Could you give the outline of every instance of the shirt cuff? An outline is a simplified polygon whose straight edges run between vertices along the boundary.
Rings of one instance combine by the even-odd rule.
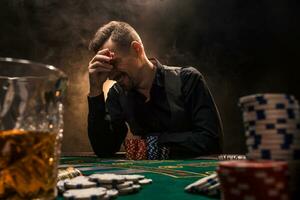
[[[105,107],[104,94],[102,93],[101,95],[93,97],[89,97],[89,96],[87,97],[88,101],[88,105],[89,111],[90,114],[105,113]]]

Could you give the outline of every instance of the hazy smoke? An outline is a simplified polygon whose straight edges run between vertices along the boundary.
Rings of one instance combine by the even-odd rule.
[[[250,93],[273,91],[294,93],[300,97],[299,92],[293,85],[298,83],[297,73],[293,67],[297,50],[299,27],[292,19],[296,10],[296,6],[289,7],[288,2],[263,0],[259,2],[232,0],[225,1],[209,0],[118,0],[110,1],[88,0],[25,0],[1,0],[0,5],[0,20],[1,24],[0,41],[0,55],[14,57],[30,59],[54,65],[62,69],[68,74],[70,81],[65,107],[65,131],[63,151],[90,151],[89,143],[87,138],[86,125],[87,108],[86,97],[88,91],[87,66],[90,59],[93,55],[87,51],[89,41],[99,26],[112,20],[121,20],[130,23],[140,34],[146,48],[146,52],[149,57],[156,57],[165,64],[174,65],[191,65],[197,67],[205,76],[220,108],[224,123],[226,137],[237,140],[225,140],[225,148],[232,152],[240,152],[244,151],[242,126],[239,109],[236,105],[238,97]]]

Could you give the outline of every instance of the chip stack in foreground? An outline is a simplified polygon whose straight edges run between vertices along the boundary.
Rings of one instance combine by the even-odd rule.
[[[297,178],[300,170],[300,124],[299,103],[293,95],[281,94],[257,94],[255,95],[251,95],[240,98],[239,103],[243,113],[243,118],[246,136],[246,144],[248,149],[247,158],[254,160],[277,160],[288,161],[290,177],[290,186],[292,197],[297,193],[297,188],[300,184],[300,180]]]
[[[287,162],[281,161],[244,161],[224,161],[220,162],[217,171],[220,182],[221,183],[222,197],[223,200],[231,200],[235,199],[242,200],[289,200],[288,185],[288,167]]]
[[[89,176],[80,176],[70,179],[58,181],[57,186],[59,193],[62,194],[65,199],[70,199],[74,200],[78,199],[82,200],[83,199],[91,200],[96,199],[104,200],[115,199],[120,195],[124,195],[136,193],[141,189],[143,185],[152,183],[152,179],[146,179],[145,176],[139,175],[129,175],[107,174],[93,174]]]
[[[299,121],[300,117],[299,112],[299,105],[294,96],[283,94],[259,94],[255,95],[251,95],[240,98],[239,102],[243,113],[243,117],[246,135],[246,142],[248,149],[247,157],[250,159],[260,159],[283,160],[295,160],[300,159],[300,125]]]

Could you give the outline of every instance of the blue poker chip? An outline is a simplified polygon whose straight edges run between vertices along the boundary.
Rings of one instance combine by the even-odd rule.
[[[283,144],[292,144],[294,140],[294,135],[290,134],[285,134],[287,135],[282,135],[281,140],[279,137],[279,141],[282,141]],[[261,144],[263,139],[265,139],[261,136],[263,135],[252,135],[251,139],[252,137],[253,139],[255,144]]]
[[[275,160],[300,160],[300,149],[282,150],[263,149],[259,150],[254,150],[250,151],[247,153],[247,157],[252,158],[260,159]]]
[[[269,120],[283,120],[281,119],[289,120],[293,119],[296,120],[300,119],[300,115],[298,110],[288,109],[286,110],[258,110],[253,112],[243,113],[243,118],[244,122],[252,121]]]
[[[274,103],[269,103],[261,105],[257,105],[253,104],[243,106],[242,109],[245,112],[250,112],[258,110],[277,110],[294,109],[298,109],[300,108],[297,101],[292,104],[290,103],[276,102]]]
[[[274,94],[276,93],[271,94],[265,93],[267,94],[257,94],[245,96],[241,97],[239,100],[240,103],[243,104],[254,102],[258,102],[260,104],[267,104],[268,102],[268,100],[280,100],[289,102],[293,103],[296,100],[294,96],[293,95],[285,94]]]
[[[294,139],[299,139],[300,137],[300,135],[298,131],[296,132],[289,132],[284,129],[277,130],[277,129],[275,130],[261,131],[251,130],[247,130],[245,131],[245,135],[248,137],[259,137],[267,139],[283,139],[289,137],[293,138]]]
[[[287,124],[297,124],[297,125],[300,129],[300,121],[298,120],[282,118],[276,118],[278,119],[273,119],[261,120],[257,121],[259,120],[250,120],[245,122],[246,125],[255,126],[255,125],[268,124],[284,125]]]
[[[266,149],[287,150],[300,148],[299,145],[297,145],[295,146],[294,144],[287,142],[285,142],[281,144],[266,145],[268,144],[254,143],[255,144],[248,145],[248,149],[255,150],[264,149],[268,148]]]
[[[160,158],[160,154],[158,144],[158,136],[148,136],[146,137],[147,149],[147,158],[150,160],[156,160]]]

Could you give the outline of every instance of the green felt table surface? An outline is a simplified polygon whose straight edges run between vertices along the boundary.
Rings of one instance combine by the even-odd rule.
[[[141,174],[153,180],[153,183],[148,185],[143,186],[142,190],[135,194],[120,196],[117,199],[124,200],[128,199],[135,200],[164,200],[168,199],[177,200],[189,200],[196,199],[200,200],[217,199],[206,196],[188,193],[184,191],[185,186],[193,182],[214,172],[217,164],[217,160],[166,160],[162,161],[158,160],[150,161],[151,160],[138,161],[115,159],[102,159],[95,157],[80,157],[62,157],[60,161],[60,167],[65,167],[72,166],[81,170],[84,175],[89,175],[95,173],[112,173],[114,172],[120,174]],[[63,199],[62,197],[58,197],[57,200]]]

